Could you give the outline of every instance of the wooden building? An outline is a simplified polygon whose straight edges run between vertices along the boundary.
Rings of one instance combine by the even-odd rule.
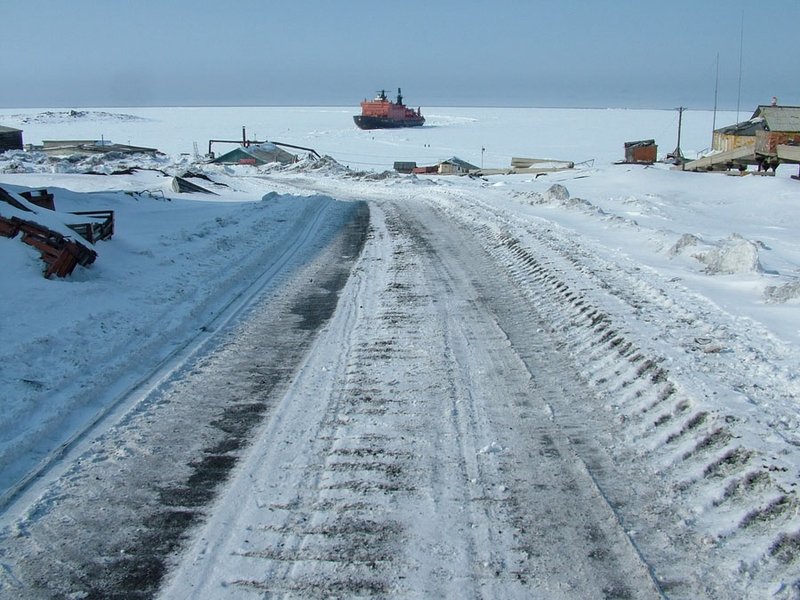
[[[3,126],[0,126],[0,152],[4,152],[10,150],[23,150],[22,130]]]
[[[759,172],[775,171],[780,164],[800,164],[800,106],[779,106],[775,100],[771,105],[759,105],[749,120],[714,131],[713,153],[683,165],[684,169],[694,171],[705,171],[738,169],[742,172],[746,171],[748,166],[757,165]]]
[[[712,150],[726,152],[747,146],[755,145],[757,150],[770,154],[774,154],[776,147],[781,144],[796,143],[800,140],[800,107],[774,105],[759,105],[749,120],[715,130],[713,133]]]
[[[438,168],[438,173],[450,175],[454,174],[459,175],[466,174],[472,171],[478,170],[478,167],[456,157],[452,157],[439,163]]]
[[[746,146],[753,145],[755,139],[756,131],[763,128],[763,120],[760,119],[746,121],[717,129],[713,133],[712,146],[712,150],[725,152]]]
[[[755,149],[758,154],[775,155],[778,145],[793,145],[800,144],[800,107],[772,105],[770,106],[759,106],[754,114],[754,118],[763,118],[763,128],[755,132]]]

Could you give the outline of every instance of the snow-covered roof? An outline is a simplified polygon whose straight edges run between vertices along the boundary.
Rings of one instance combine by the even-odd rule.
[[[646,147],[655,145],[655,139],[648,139],[646,140],[642,140],[625,142],[624,147],[627,148],[633,148]]]
[[[99,153],[117,152],[127,154],[155,154],[160,152],[155,148],[136,146],[125,144],[117,144],[109,140],[101,139],[103,140],[43,140],[42,145],[42,150],[48,154],[57,155],[62,155],[86,153],[94,154]]]
[[[296,156],[278,147],[274,144],[269,142],[259,144],[255,144],[247,146],[240,146],[218,157],[212,162],[217,163],[238,163],[243,155],[253,159],[259,164],[266,164],[274,162],[285,163],[295,162]]]
[[[752,119],[731,125],[716,129],[715,132],[726,135],[747,136],[755,136],[757,130],[765,130],[765,120],[761,117],[756,117]]]
[[[474,169],[478,169],[478,167],[459,158],[454,156],[448,159],[442,161],[441,164],[450,164],[462,168],[466,170]]]

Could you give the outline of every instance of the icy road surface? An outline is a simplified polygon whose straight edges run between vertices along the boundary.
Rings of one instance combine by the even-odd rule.
[[[420,598],[790,598],[798,590],[797,453],[790,430],[773,424],[769,399],[797,384],[776,367],[781,349],[761,340],[757,324],[731,323],[726,313],[672,281],[623,261],[613,262],[552,223],[494,209],[480,191],[436,190],[409,183],[407,194],[378,186],[348,195],[346,180],[271,180],[280,193],[297,193],[298,186],[353,202],[339,234],[284,283],[280,293],[255,302],[245,315],[83,452],[3,540],[1,590],[15,598],[316,598],[343,597]],[[757,380],[745,406],[734,392]],[[730,352],[713,350],[719,339]]]
[[[647,569],[562,427],[553,420],[552,403],[579,402],[584,391],[566,376],[570,369],[551,338],[545,335],[505,273],[499,271],[473,237],[421,203],[373,205],[371,239],[330,323],[317,341],[255,445],[163,594],[164,598],[250,597],[265,593],[306,597],[355,596],[528,598],[532,597],[655,598],[659,595]],[[525,333],[519,346],[510,342],[506,331],[513,328]],[[573,438],[590,436],[592,431],[571,431]]]

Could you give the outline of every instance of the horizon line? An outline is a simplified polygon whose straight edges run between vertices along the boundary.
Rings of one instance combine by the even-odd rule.
[[[250,103],[236,104],[189,104],[142,104],[69,105],[57,106],[53,105],[29,106],[0,106],[0,110],[35,110],[58,109],[68,110],[85,109],[121,109],[125,108],[138,109],[179,108],[327,108],[358,109],[358,105],[342,104],[322,104],[318,103],[310,104],[306,103],[292,104],[281,103],[273,104],[254,104]],[[645,110],[668,111],[678,110],[710,112],[715,111],[713,107],[694,108],[690,107],[614,106],[572,106],[542,105],[538,106],[519,104],[432,104],[427,108],[477,108],[500,109],[531,109],[554,110]],[[732,108],[716,108],[717,112],[742,112]]]

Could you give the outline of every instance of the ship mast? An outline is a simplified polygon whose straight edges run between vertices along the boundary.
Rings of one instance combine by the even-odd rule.
[[[401,88],[398,88],[397,99],[396,103],[399,105],[402,105],[402,99]]]

